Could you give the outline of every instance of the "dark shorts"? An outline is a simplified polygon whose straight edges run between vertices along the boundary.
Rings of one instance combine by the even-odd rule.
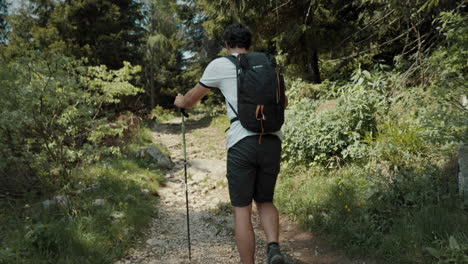
[[[280,170],[281,150],[281,141],[276,135],[263,135],[261,144],[258,144],[258,136],[250,136],[243,139],[238,142],[228,150],[227,159],[227,175],[230,198],[232,206],[240,207],[247,206],[254,200],[257,202],[273,202],[274,190],[278,174]]]

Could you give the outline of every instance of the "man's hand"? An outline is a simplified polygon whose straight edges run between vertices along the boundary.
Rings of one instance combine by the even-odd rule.
[[[175,99],[174,101],[174,105],[179,108],[184,108],[184,109],[186,108],[184,102],[185,104],[185,100],[183,95],[179,93],[178,94]]]
[[[209,89],[202,86],[203,85],[197,84],[195,87],[188,91],[185,96],[181,94],[177,95],[174,101],[174,105],[179,108],[188,109],[192,108],[195,104],[205,96],[209,91]]]

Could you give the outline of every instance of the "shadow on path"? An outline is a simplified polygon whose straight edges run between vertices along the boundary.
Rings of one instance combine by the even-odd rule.
[[[186,133],[190,133],[194,130],[196,130],[209,127],[214,117],[206,115],[204,116],[194,114],[187,119],[185,119]],[[156,123],[152,128],[152,132],[168,134],[181,134],[181,124],[182,120],[180,116],[168,122]]]

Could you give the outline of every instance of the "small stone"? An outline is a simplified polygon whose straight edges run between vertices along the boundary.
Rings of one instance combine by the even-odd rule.
[[[139,149],[136,153],[137,157],[145,159],[152,161],[152,163],[156,164],[160,167],[168,169],[170,169],[174,167],[174,163],[171,161],[170,157],[166,155],[158,148],[154,146],[150,146],[148,147],[144,147]]]
[[[129,194],[128,193],[124,199],[124,201],[129,202],[135,202],[136,200],[135,196]]]
[[[84,193],[82,192],[93,190],[99,188],[99,184],[93,184],[87,187],[77,191],[77,194]]]
[[[162,246],[166,243],[165,242],[164,240],[156,239],[149,239],[146,241],[146,245],[147,243],[148,245],[153,247],[156,246]]]
[[[48,200],[43,201],[42,203],[44,208],[46,208],[46,209],[50,207],[50,206],[55,204],[56,202],[53,200],[48,199]]]
[[[217,198],[215,198],[211,200],[210,205],[211,208],[216,208],[220,202],[221,201]]]
[[[84,189],[87,190],[91,190],[99,188],[99,184],[95,183],[97,184],[93,184],[86,188]]]
[[[141,191],[146,194],[149,194],[151,192],[147,189],[142,189]]]
[[[115,219],[119,219],[124,217],[124,214],[121,212],[116,211],[112,213],[111,216],[111,217]]]
[[[97,199],[93,201],[92,205],[95,206],[103,206],[106,202],[106,200],[104,199]]]
[[[66,195],[57,195],[59,196],[55,196],[54,199],[56,202],[62,205],[66,205],[68,201],[68,196]]]
[[[48,208],[53,205],[58,203],[58,204],[62,205],[66,205],[68,202],[68,195],[60,195],[56,196],[51,199],[46,200],[42,202],[44,208]]]

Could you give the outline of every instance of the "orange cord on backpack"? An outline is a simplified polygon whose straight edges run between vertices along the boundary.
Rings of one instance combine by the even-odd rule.
[[[264,109],[264,105],[257,105],[256,112],[256,120],[259,120],[261,123],[261,133],[259,137],[258,143],[261,144],[261,140],[264,133],[263,120],[266,120],[266,118],[263,111]],[[259,112],[261,113],[261,117],[259,117]]]
[[[276,93],[277,103],[279,103],[281,99],[281,93],[280,76],[280,69],[278,68],[276,68],[277,80],[277,86]]]

